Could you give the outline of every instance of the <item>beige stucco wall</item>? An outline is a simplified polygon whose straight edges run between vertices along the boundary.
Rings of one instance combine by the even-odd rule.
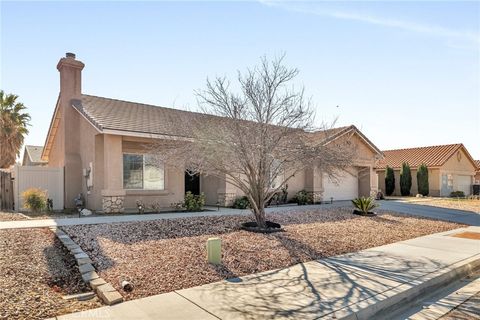
[[[225,192],[225,183],[224,179],[220,179],[219,177],[213,176],[200,176],[200,192],[203,192],[205,196],[205,200],[207,205],[217,205],[218,197],[219,193]]]
[[[429,196],[440,196],[440,182],[441,184],[440,170],[437,168],[428,168],[429,176],[428,175],[429,181]]]
[[[95,159],[96,151],[95,149],[96,135],[99,134],[97,130],[90,124],[89,124],[85,118],[79,117],[79,135],[80,137],[79,141],[81,165],[81,169],[82,173],[81,178],[81,191],[85,198],[87,208],[95,208],[95,206],[98,202],[99,194],[101,189],[96,186],[95,183],[96,166]],[[92,163],[92,171],[90,174],[94,177],[93,186],[88,193],[86,179],[83,175],[83,169],[86,169],[90,167],[90,163]]]
[[[48,167],[63,167],[65,162],[64,142],[65,140],[64,120],[61,117],[53,142],[48,161]],[[60,115],[63,113],[59,110]]]
[[[458,158],[457,154],[453,155],[441,168],[441,170],[446,171],[450,171],[457,174],[474,175],[475,173],[475,167],[473,163],[469,160],[467,155],[463,149],[461,149],[458,151],[460,154],[460,161]]]

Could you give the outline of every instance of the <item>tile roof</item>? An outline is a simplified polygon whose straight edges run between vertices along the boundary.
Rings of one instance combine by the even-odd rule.
[[[39,146],[27,145],[25,147],[25,153],[26,151],[30,158],[31,163],[32,162],[37,163],[46,163],[46,161],[41,160],[41,156],[43,151],[43,146]]]
[[[196,120],[200,117],[224,121],[224,118],[212,115],[157,106],[94,96],[82,94],[81,100],[73,100],[72,104],[78,111],[87,117],[90,122],[100,130],[106,129],[132,132],[163,135],[181,137],[191,137],[189,130],[189,126],[182,126],[181,123]]]
[[[422,163],[430,167],[442,166],[457,150],[463,147],[464,148],[463,144],[447,144],[449,145],[430,146],[404,149],[390,150],[383,151],[385,158],[381,160],[377,161],[376,168],[381,169],[386,168],[387,165],[392,168],[400,168],[404,162],[408,163],[411,167],[419,167]],[[465,152],[469,155],[465,148]]]
[[[192,127],[180,125],[185,122],[197,121],[201,125],[213,125],[217,120],[219,124],[225,124],[229,119],[219,116],[181,110],[139,103],[101,97],[83,94],[80,100],[72,100],[72,106],[82,114],[101,132],[108,132],[108,130],[122,131],[123,135],[133,135],[138,134],[157,135],[188,138],[194,136],[190,131]],[[324,139],[327,143],[348,132],[355,130],[371,147],[376,152],[381,154],[381,151],[358,130],[354,125],[313,132],[311,134],[312,137]],[[250,122],[245,122],[245,126],[251,124]],[[209,120],[203,122],[202,119]]]

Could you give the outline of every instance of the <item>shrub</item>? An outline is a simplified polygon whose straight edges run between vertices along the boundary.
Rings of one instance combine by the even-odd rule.
[[[185,209],[188,211],[200,211],[202,210],[204,205],[205,205],[205,197],[203,192],[199,195],[195,195],[188,191],[185,195],[184,202],[183,204]]]
[[[368,213],[379,205],[375,203],[374,199],[369,197],[360,197],[350,201],[354,206],[357,210],[363,212],[361,213],[368,214]]]
[[[249,208],[250,204],[248,198],[249,197],[244,196],[242,197],[236,198],[233,204],[233,207],[237,209],[244,209]]]
[[[420,165],[417,171],[417,181],[418,193],[424,196],[428,196],[429,192],[428,170],[425,164],[421,164],[423,165]]]
[[[145,206],[143,202],[144,201],[138,200],[136,200],[136,204],[137,208],[139,214],[144,214],[145,212]]]
[[[463,191],[453,191],[452,193],[451,191],[450,197],[463,197],[461,198],[465,197],[465,195]]]
[[[385,192],[387,196],[388,196],[392,195],[395,189],[395,179],[394,172],[393,168],[391,168],[387,166],[385,172]]]
[[[154,212],[159,213],[161,208],[160,203],[158,202],[154,202],[150,205],[150,209]]]
[[[400,187],[401,195],[404,196],[409,196],[412,184],[412,180],[410,167],[407,162],[402,164],[402,169],[400,175]]]
[[[312,202],[311,196],[304,190],[300,190],[302,191],[297,192],[294,199],[295,199],[295,202],[299,205],[304,205]]]
[[[26,190],[22,193],[22,197],[24,200],[24,206],[34,212],[38,212],[44,210],[47,206],[47,198],[46,191],[36,188],[31,188]]]

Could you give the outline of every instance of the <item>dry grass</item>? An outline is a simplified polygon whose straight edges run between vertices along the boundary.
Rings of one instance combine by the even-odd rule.
[[[83,282],[76,266],[74,259],[53,234],[49,229],[31,229],[9,230],[0,230],[0,319],[42,319],[53,316],[97,307],[102,305],[97,298],[82,302],[62,299],[62,296],[75,293],[90,291]]]
[[[224,279],[288,266],[301,262],[351,252],[408,239],[424,235],[459,228],[459,224],[424,219],[416,217],[400,216],[388,213],[372,218],[351,215],[351,209],[326,209],[284,214],[269,214],[268,219],[284,224],[285,232],[270,234],[256,234],[238,230],[238,224],[250,218],[243,216],[229,216],[190,218],[144,222],[73,226],[63,228],[91,257],[101,276],[116,287],[127,299],[131,299],[153,295],[212,282]],[[218,235],[222,240],[223,266],[215,267],[205,262],[206,253],[205,246],[207,238]],[[132,293],[122,292],[118,283],[124,279],[129,279],[136,287]]]

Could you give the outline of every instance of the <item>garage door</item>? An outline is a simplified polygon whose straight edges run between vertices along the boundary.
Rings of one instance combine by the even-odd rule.
[[[463,191],[465,195],[470,195],[471,191],[470,192],[472,181],[471,183],[472,179],[471,176],[459,175],[457,175],[456,178],[456,190],[454,191]]]
[[[328,175],[324,174],[323,179],[324,188],[323,199],[328,202],[332,196],[334,201],[339,200],[350,200],[358,197],[358,171],[352,168],[342,172],[338,174],[338,177],[336,181],[334,181],[328,177]]]

